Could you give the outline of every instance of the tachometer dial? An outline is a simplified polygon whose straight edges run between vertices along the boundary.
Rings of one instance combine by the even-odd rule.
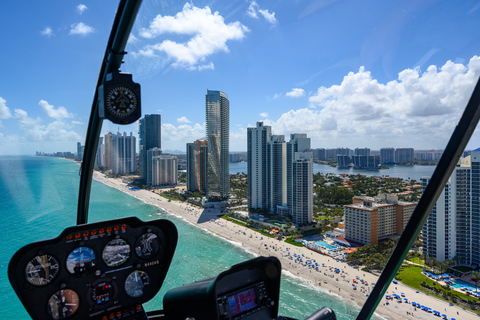
[[[135,298],[139,297],[143,295],[145,291],[145,287],[150,284],[149,283],[149,278],[148,274],[143,271],[134,271],[126,278],[125,283],[125,290],[128,295],[133,298]]]
[[[59,271],[59,264],[57,260],[52,256],[48,254],[38,255],[31,259],[26,266],[25,270],[26,280],[33,285],[42,286],[47,284],[51,282],[57,275]]]
[[[58,320],[65,319],[75,314],[78,309],[79,305],[79,298],[78,294],[74,291],[70,289],[66,289],[58,291],[49,298],[47,307],[50,317],[54,320]]]
[[[107,243],[103,250],[102,257],[107,266],[112,267],[120,266],[128,260],[130,253],[130,247],[127,242],[122,239],[114,239]]]
[[[157,254],[159,250],[161,245],[160,240],[156,234],[150,232],[143,234],[136,240],[135,247],[135,251],[138,256],[143,259],[148,259],[152,258]]]
[[[67,258],[66,265],[68,271],[73,274],[80,274],[85,271],[95,266],[96,259],[95,254],[91,248],[85,247],[79,247],[72,251]]]

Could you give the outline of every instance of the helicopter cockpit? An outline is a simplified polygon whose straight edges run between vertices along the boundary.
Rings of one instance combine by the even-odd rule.
[[[77,212],[77,225],[62,230],[57,237],[28,244],[17,251],[11,259],[8,269],[10,283],[30,316],[34,319],[61,320],[65,319],[120,320],[172,319],[185,320],[217,319],[232,320],[294,319],[279,315],[281,264],[276,257],[259,257],[235,264],[214,277],[201,280],[169,290],[163,297],[163,310],[146,311],[143,305],[156,296],[163,284],[175,253],[179,234],[174,223],[163,219],[143,221],[135,217],[88,223],[88,212],[93,170],[102,122],[107,120],[120,125],[133,123],[141,117],[140,86],[132,81],[132,75],[120,72],[127,41],[141,3],[141,0],[120,0],[99,74],[86,137],[84,155],[80,170],[80,185]],[[480,81],[476,87],[435,171],[383,272],[357,318],[363,320],[371,317],[426,220],[470,138],[480,118]],[[321,320],[336,319],[335,312],[328,307],[323,307],[306,320]]]

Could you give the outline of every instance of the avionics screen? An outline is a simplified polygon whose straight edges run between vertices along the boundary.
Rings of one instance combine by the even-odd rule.
[[[257,307],[258,305],[256,297],[255,289],[254,287],[241,292],[237,293],[228,297],[229,306],[230,308],[231,316],[234,316]]]

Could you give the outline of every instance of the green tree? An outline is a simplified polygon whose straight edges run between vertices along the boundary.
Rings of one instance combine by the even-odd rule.
[[[470,274],[470,278],[475,281],[476,287],[476,292],[478,292],[478,283],[480,279],[480,272],[474,272]]]

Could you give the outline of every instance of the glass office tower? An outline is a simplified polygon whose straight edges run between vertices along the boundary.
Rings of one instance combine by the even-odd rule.
[[[229,193],[229,103],[228,97],[225,93],[218,91],[207,90],[206,99],[206,132],[208,145],[207,168],[207,196],[210,198],[226,198]]]

